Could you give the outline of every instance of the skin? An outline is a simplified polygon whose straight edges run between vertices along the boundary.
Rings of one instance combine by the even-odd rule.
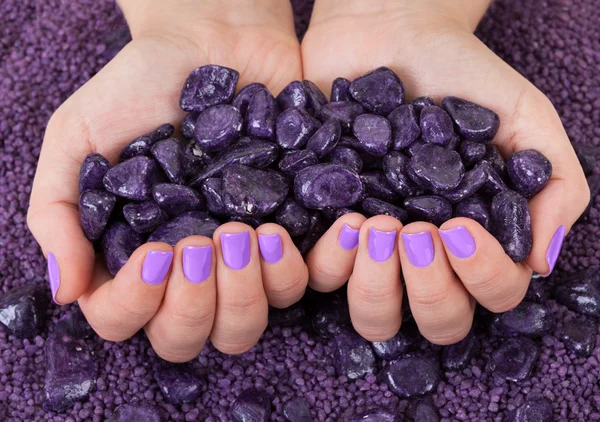
[[[94,330],[105,340],[122,341],[144,328],[156,352],[167,361],[186,361],[196,356],[208,338],[223,353],[242,353],[254,346],[267,325],[268,304],[282,308],[297,302],[308,284],[317,291],[334,291],[349,280],[348,291],[351,316],[355,329],[368,340],[381,341],[391,337],[400,329],[402,294],[400,271],[405,279],[411,310],[424,336],[436,344],[451,344],[465,337],[471,326],[475,300],[492,311],[501,312],[516,306],[524,295],[533,270],[545,275],[549,270],[545,256],[552,234],[561,224],[570,229],[589,201],[589,188],[555,110],[544,95],[484,46],[472,33],[489,3],[485,0],[424,0],[418,3],[411,0],[317,0],[308,31],[300,48],[294,32],[292,13],[288,2],[277,0],[244,1],[190,0],[172,1],[124,0],[120,1],[134,40],[57,110],[48,124],[33,188],[27,222],[45,254],[55,253],[62,278],[55,300],[62,305],[77,300]],[[445,222],[442,229],[464,226],[474,238],[477,251],[468,259],[458,259],[446,248],[435,226],[425,223],[402,224],[389,216],[366,217],[350,213],[336,221],[307,257],[306,265],[283,227],[268,223],[255,230],[241,223],[226,223],[210,239],[196,235],[182,240],[173,248],[160,242],[142,245],[113,279],[102,262],[96,262],[92,248],[79,226],[77,179],[81,162],[90,152],[99,152],[115,164],[121,149],[134,138],[165,122],[180,122],[183,114],[177,105],[182,83],[192,69],[210,62],[240,70],[239,88],[253,81],[264,82],[275,95],[291,80],[310,79],[328,93],[334,77],[354,78],[384,64],[394,70],[404,82],[409,98],[427,94],[439,102],[445,95],[458,95],[496,110],[503,122],[494,141],[505,156],[522,149],[537,148],[552,161],[554,169],[550,184],[530,202],[534,239],[533,252],[523,264],[513,264],[497,241],[474,221],[459,218]],[[243,270],[230,270],[223,262],[219,233],[236,233],[250,231],[252,260]],[[201,284],[190,284],[183,274],[181,256],[185,246],[213,246],[211,276]],[[401,234],[431,233],[435,259],[425,268],[414,267],[408,259]],[[173,261],[163,283],[152,287],[141,280],[141,267],[148,251],[174,252]],[[398,232],[392,257],[381,263],[370,259],[367,246],[370,229]],[[274,265],[261,259],[256,234],[281,234],[284,258]],[[339,245],[338,238],[344,223],[360,231],[358,246],[348,252]]]

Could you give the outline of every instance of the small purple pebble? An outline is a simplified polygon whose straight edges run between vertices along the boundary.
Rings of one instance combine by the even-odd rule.
[[[441,192],[448,191],[457,187],[464,177],[464,167],[459,155],[456,151],[448,150],[437,145],[427,144],[420,148],[410,159],[408,163],[408,175],[415,183],[425,189],[435,192]]]
[[[596,344],[597,328],[598,328],[596,322],[583,317],[572,320],[566,321],[561,325],[560,339],[564,344],[567,351],[574,354],[579,357],[589,357],[593,352]]]
[[[486,153],[486,146],[483,144],[471,141],[465,141],[467,140],[461,142],[458,148],[458,151],[461,156],[463,163],[465,167],[470,167],[482,160]]]
[[[431,106],[436,105],[435,101],[431,98],[427,96],[421,96],[423,97],[418,97],[414,99],[409,103],[414,106],[417,115],[420,115],[422,109],[428,106]]]
[[[93,153],[86,156],[81,166],[79,176],[79,192],[80,194],[88,190],[98,190],[104,189],[103,180],[106,173],[111,167],[111,165],[105,157],[97,153]]]
[[[318,117],[321,122],[325,122],[331,119],[335,119],[339,121],[344,132],[350,132],[351,126],[356,117],[364,113],[363,107],[359,104],[353,101],[338,101],[329,103],[323,106],[318,113]]]
[[[404,422],[402,416],[398,413],[387,409],[379,408],[377,409],[371,409],[361,413],[353,416],[349,419],[346,419],[347,422]]]
[[[318,121],[311,116],[304,108],[293,107],[285,110],[278,116],[276,124],[276,132],[277,142],[281,148],[288,149],[299,149],[303,148],[311,137],[319,127]]]
[[[119,164],[107,171],[103,179],[103,183],[106,190],[118,196],[133,200],[140,201],[150,199],[152,187],[161,181],[164,177],[160,168],[156,161],[145,156],[136,156]]]
[[[66,314],[59,319],[55,325],[53,333],[60,335],[66,334],[76,339],[83,339],[91,337],[94,333],[93,329],[87,321],[80,309],[75,309],[75,310]]]
[[[236,222],[240,222],[249,226],[255,229],[259,227],[265,223],[265,221],[260,218],[251,216],[240,216],[234,215],[236,216],[230,216],[227,221],[231,222],[232,221]]]
[[[498,173],[496,169],[487,161],[483,160],[475,165],[472,171],[478,168],[483,170],[487,176],[487,180],[481,188],[481,192],[493,196],[508,190],[508,188],[504,181]]]
[[[80,221],[85,235],[89,240],[94,241],[99,239],[104,231],[109,220],[116,203],[116,196],[110,193],[102,190],[87,190],[80,196],[79,205]]]
[[[420,149],[422,147],[426,145],[431,145],[427,143],[421,138],[418,138],[418,139],[409,145],[404,151],[409,157],[413,157]]]
[[[429,356],[413,355],[407,355],[389,363],[380,373],[381,380],[386,383],[393,393],[402,398],[408,398],[431,393],[435,390],[441,379],[438,359]]]
[[[596,318],[600,318],[600,281],[599,276],[600,268],[594,266],[584,270],[568,275],[556,287],[554,298],[557,302],[578,313]]]
[[[443,368],[452,371],[457,371],[465,367],[469,364],[477,349],[478,345],[477,339],[471,330],[465,338],[456,343],[442,347],[441,360]]]
[[[386,116],[390,113],[397,107],[403,104],[404,100],[404,88],[401,81],[393,71],[385,67],[380,67],[352,81],[349,87],[350,95],[368,111],[377,114]]]
[[[220,178],[209,178],[202,181],[201,192],[203,194],[208,211],[216,215],[225,215],[226,213],[222,198],[221,193],[222,182]]]
[[[539,349],[536,343],[526,338],[512,338],[502,343],[500,347],[493,352],[490,357],[487,364],[487,368],[502,378],[510,381],[517,382],[522,381],[530,377],[539,355]]]
[[[555,420],[553,414],[552,404],[545,398],[541,397],[529,398],[516,409],[508,413],[507,417],[503,422],[551,422]]]
[[[325,224],[324,218],[319,212],[315,211],[311,211],[309,214],[309,227],[306,233],[302,239],[299,243],[299,250],[304,257],[312,248],[326,231],[328,227]]]
[[[250,102],[252,98],[257,91],[261,89],[266,89],[265,85],[261,83],[251,83],[240,90],[236,95],[233,100],[231,104],[238,109],[241,115],[245,116]]]
[[[193,138],[195,131],[196,120],[197,120],[199,113],[188,113],[184,118],[181,125],[181,133],[184,139],[189,140]]]
[[[509,257],[516,263],[520,262],[527,258],[532,248],[533,242],[530,215],[527,200],[516,192],[510,191],[506,191],[494,196],[491,207],[492,233],[500,243]]]
[[[203,198],[194,190],[186,186],[165,183],[155,185],[152,190],[152,195],[154,200],[159,206],[163,210],[172,218],[189,211],[200,210],[203,205]]]
[[[183,87],[180,98],[180,106],[182,110],[190,112],[190,111],[201,112],[209,107],[220,104],[230,103],[233,98],[239,77],[239,73],[235,70],[225,67],[217,65],[207,65],[194,69],[188,76]]]
[[[551,178],[552,172],[552,166],[549,160],[537,150],[524,150],[512,154],[507,161],[507,167],[508,173],[516,191],[525,197],[530,198],[542,190]]]
[[[288,175],[294,176],[301,170],[308,167],[316,165],[319,161],[317,155],[311,150],[292,150],[286,152],[283,156],[278,165],[279,170]]]
[[[415,106],[411,104],[405,104],[407,105],[402,105],[393,110],[387,117],[390,123],[392,131],[392,149],[397,151],[405,149],[409,146],[421,136],[421,130]]]
[[[531,302],[523,301],[515,308],[503,313],[496,315],[492,323],[492,327],[500,336],[514,336],[521,335],[533,338],[539,338],[549,333],[554,328],[554,318],[548,309],[543,305]]]
[[[352,97],[349,91],[350,86],[351,82],[347,79],[342,77],[339,77],[334,80],[332,84],[330,100],[331,102],[344,101],[352,101]]]
[[[196,122],[194,135],[194,139],[203,150],[210,152],[223,151],[236,142],[240,137],[242,126],[242,117],[239,111],[233,106],[224,104],[210,107],[200,113]]]
[[[101,243],[105,262],[110,273],[114,276],[125,264],[133,252],[144,243],[144,239],[140,234],[136,232],[127,224],[121,221],[115,221],[108,226],[101,239]]]
[[[370,171],[359,174],[364,187],[365,196],[376,198],[390,202],[395,202],[398,198],[398,194],[391,186],[383,172],[379,171]]]
[[[341,136],[341,126],[338,120],[334,119],[330,119],[323,124],[313,135],[308,141],[306,147],[308,149],[314,151],[318,158],[323,158],[336,148]]]
[[[442,106],[450,116],[459,134],[466,140],[483,143],[491,142],[498,130],[500,122],[499,117],[496,113],[489,109],[469,101],[457,97],[449,96],[442,101]]]
[[[407,222],[408,218],[408,212],[405,210],[381,199],[368,197],[364,199],[361,203],[361,207],[365,214],[369,216],[383,215],[387,215],[395,218],[402,222]]]
[[[148,233],[153,231],[168,220],[168,216],[154,201],[138,202],[134,202],[127,204],[123,207],[123,216],[132,229],[139,234]]]
[[[11,333],[20,339],[25,338],[32,339],[42,331],[47,321],[46,314],[47,306],[48,302],[47,289],[42,283],[36,283],[32,282],[12,289],[0,296],[0,323]]]
[[[204,379],[194,371],[194,368],[188,363],[171,363],[157,357],[152,367],[154,379],[155,379],[161,392],[170,403],[176,405],[193,402],[199,397],[206,383]]]
[[[461,201],[455,206],[454,217],[465,217],[477,221],[482,227],[488,231],[490,230],[490,212],[489,205],[482,199],[476,196],[472,196]]]
[[[453,123],[449,115],[441,108],[435,105],[423,108],[420,114],[420,126],[423,140],[428,143],[443,146],[447,146],[450,142],[454,135]]]
[[[334,364],[337,376],[344,376],[351,380],[355,380],[363,377],[368,374],[372,374],[376,372],[376,360],[372,350],[368,342],[355,332],[350,330],[341,330],[334,338],[335,347],[334,354]]]
[[[426,221],[438,226],[452,217],[452,206],[447,200],[441,197],[432,195],[426,195],[417,197],[407,198],[404,201],[404,207],[414,219],[419,220]]]
[[[175,138],[170,138],[158,142],[152,146],[151,151],[153,156],[159,164],[168,178],[172,183],[181,184],[184,182],[185,176],[183,148],[179,140]]]
[[[241,392],[231,406],[229,412],[229,416],[233,422],[267,422],[270,420],[271,412],[271,399],[266,391],[252,388]]]
[[[278,104],[281,110],[284,111],[290,108],[295,107],[303,109],[306,109],[308,100],[307,95],[304,84],[300,81],[292,81],[282,90],[276,98]]]
[[[276,136],[276,122],[280,111],[275,99],[267,89],[258,89],[249,103],[245,118],[245,128],[247,136],[267,139],[275,142]]]
[[[363,163],[362,159],[358,153],[353,149],[348,147],[340,146],[339,145],[326,157],[329,162],[335,164],[341,164],[346,166],[350,168],[357,173],[361,172],[363,167]]]
[[[399,151],[391,151],[383,158],[382,166],[384,174],[390,186],[399,194],[404,197],[418,196],[423,193],[422,189],[411,180],[408,175],[408,166],[409,158]]]
[[[181,239],[194,235],[212,238],[214,232],[221,223],[203,212],[197,211],[191,211],[180,215],[162,225],[152,233],[147,242],[164,242],[174,247]]]
[[[384,117],[373,114],[362,114],[355,119],[352,125],[353,134],[359,142],[362,151],[376,157],[384,157],[389,150],[391,145],[391,126],[389,121]]]
[[[137,138],[130,142],[120,153],[119,161],[123,162],[136,156],[145,155],[150,155],[150,148],[157,142],[166,139],[172,136],[174,132],[174,127],[170,124],[163,124],[153,131]]]
[[[202,150],[196,142],[193,140],[188,141],[183,151],[183,162],[184,176],[186,181],[189,181],[196,177],[199,173],[213,161],[212,157]]]
[[[380,342],[372,342],[371,345],[375,353],[379,358],[387,360],[392,360],[397,358],[409,351],[415,348],[418,344],[420,337],[418,329],[415,324],[403,323],[401,329],[395,336],[388,340]]]
[[[363,186],[360,177],[351,168],[338,164],[325,163],[316,165],[302,169],[296,176],[294,182],[294,190],[296,198],[300,204],[307,208],[313,209],[336,208],[347,207],[353,205],[359,201],[363,194]]]
[[[318,306],[312,320],[312,325],[317,334],[321,337],[326,338],[332,338],[351,325],[347,298],[338,293],[332,293],[327,295]]]
[[[455,204],[465,199],[474,195],[488,180],[488,175],[483,167],[477,167],[465,173],[463,179],[457,187],[448,191],[441,193],[442,198],[443,197],[453,204]]]
[[[506,163],[497,146],[492,144],[485,144],[486,152],[482,160],[489,162],[503,180],[508,178],[507,167]]]
[[[276,223],[280,225],[292,236],[299,236],[305,234],[308,230],[310,222],[308,211],[292,198],[287,198],[277,211],[275,219]]]
[[[303,84],[305,89],[307,102],[306,105],[306,109],[311,115],[316,116],[322,106],[323,106],[328,102],[327,98],[317,85],[310,81],[304,79]]]
[[[293,398],[284,405],[283,410],[283,414],[288,422],[312,422],[313,420],[311,414],[309,405],[305,399],[301,398]]]
[[[123,404],[116,408],[114,412],[107,422],[161,422],[163,421],[157,408],[148,404],[135,402],[135,404]]]
[[[416,402],[412,410],[413,414],[413,420],[420,422],[440,422],[440,417],[438,409],[434,404],[433,400],[427,399],[421,399]]]

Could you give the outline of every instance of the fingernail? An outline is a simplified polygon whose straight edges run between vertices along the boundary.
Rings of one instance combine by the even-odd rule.
[[[186,279],[190,282],[196,284],[205,281],[209,276],[211,272],[212,258],[212,253],[213,249],[210,245],[198,247],[192,246],[187,246],[183,248],[182,262],[183,272]]]
[[[393,254],[396,237],[396,230],[389,232],[379,231],[370,227],[368,243],[368,249],[371,259],[377,262],[384,262]]]
[[[169,270],[173,256],[173,252],[149,251],[144,260],[142,268],[142,279],[146,284],[153,285],[161,284],[164,280]]]
[[[563,242],[565,236],[566,230],[565,226],[561,225],[554,234],[552,238],[546,254],[546,260],[549,266],[549,273],[544,277],[548,277],[552,273],[560,253]]]
[[[426,231],[421,233],[409,234],[402,233],[403,243],[409,260],[412,265],[419,268],[424,268],[430,265],[434,258],[434,248],[432,238],[430,232]]]
[[[468,258],[474,254],[476,249],[476,246],[473,238],[469,231],[463,226],[459,226],[448,230],[439,230],[440,235],[445,245],[446,245],[453,255],[460,259]]]
[[[47,260],[48,270],[48,278],[52,296],[53,300],[58,304],[55,299],[57,291],[60,285],[60,272],[58,264],[56,258],[53,253],[49,252]]]
[[[277,263],[282,257],[283,252],[282,247],[281,238],[279,234],[261,235],[260,233],[258,236],[259,249],[264,260],[268,263]]]
[[[240,233],[221,233],[220,238],[223,257],[225,263],[230,269],[239,270],[247,266],[250,260],[250,236],[248,231]]]
[[[339,238],[339,242],[341,247],[346,250],[351,250],[355,248],[358,244],[359,236],[359,230],[351,228],[348,224],[344,224],[340,233]]]

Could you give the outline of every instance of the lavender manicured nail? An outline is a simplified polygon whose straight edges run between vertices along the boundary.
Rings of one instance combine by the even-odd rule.
[[[184,247],[182,258],[182,265],[185,278],[190,282],[196,284],[203,282],[208,278],[211,272],[212,258],[213,247],[209,245],[200,247],[190,246]]]
[[[431,233],[427,231],[413,234],[402,234],[403,243],[409,260],[412,265],[419,268],[424,268],[429,266],[432,262],[434,258],[434,248]]]
[[[474,254],[476,249],[475,241],[469,231],[463,226],[458,226],[448,230],[438,230],[443,241],[453,255],[460,259],[468,258]]]
[[[561,250],[566,231],[565,226],[561,225],[554,234],[552,238],[546,254],[546,260],[549,266],[549,273],[544,277],[548,277],[552,272],[554,268]]]
[[[369,232],[368,247],[369,255],[375,262],[384,262],[393,254],[396,237],[396,231],[386,232],[377,230],[371,227]]]
[[[240,233],[221,233],[220,237],[221,241],[221,246],[224,262],[230,269],[239,270],[247,266],[250,260],[250,235],[248,231]]]
[[[351,250],[355,248],[358,244],[359,236],[359,230],[351,228],[348,224],[344,224],[341,230],[339,237],[339,242],[341,247],[346,250]]]
[[[260,233],[258,236],[259,249],[264,260],[268,263],[277,263],[282,257],[283,252],[282,247],[281,238],[279,234],[262,235]]]
[[[60,285],[60,272],[57,260],[53,253],[49,252],[47,260],[48,270],[48,278],[51,291],[52,297],[56,304],[56,298],[55,300],[56,293]]]
[[[149,251],[146,255],[142,267],[142,279],[146,284],[153,285],[161,284],[164,280],[169,270],[173,256],[173,252]]]

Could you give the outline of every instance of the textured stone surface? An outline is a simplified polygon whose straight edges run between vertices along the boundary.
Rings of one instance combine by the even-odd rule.
[[[305,90],[304,85],[301,81],[292,81],[279,93],[276,99],[279,106],[282,111],[286,110],[290,108],[295,107],[305,109],[307,105],[307,95]]]
[[[189,211],[163,224],[152,233],[148,239],[148,242],[164,242],[174,246],[180,240],[186,237],[194,235],[204,236],[212,238],[214,232],[220,224],[217,220],[200,211]]]
[[[354,149],[342,146],[338,146],[331,152],[327,158],[329,162],[336,164],[341,164],[346,166],[352,169],[357,173],[361,172],[363,166],[363,162],[361,157]]]
[[[171,138],[157,142],[153,147],[152,145],[151,151],[152,155],[159,164],[165,174],[171,182],[179,184],[183,183],[185,178],[184,155],[184,151],[180,141],[175,138]]]
[[[508,417],[504,420],[507,422],[552,422],[554,420],[552,405],[546,398],[540,397],[528,399],[516,409],[508,414]]]
[[[464,140],[460,144],[457,150],[461,156],[464,166],[468,168],[472,166],[476,163],[480,161],[485,156],[486,152],[486,145],[477,142]]]
[[[542,154],[535,150],[524,150],[512,154],[507,161],[507,167],[508,173],[516,191],[525,197],[529,198],[541,191],[551,178],[552,172],[552,166],[549,160]]]
[[[15,288],[0,296],[0,323],[18,338],[32,338],[40,332],[45,326],[46,322],[45,315],[48,303],[48,297],[45,290],[46,286],[41,283],[32,283]]]
[[[81,166],[79,176],[79,192],[82,193],[88,190],[93,190],[104,189],[103,180],[105,174],[111,167],[111,165],[105,157],[98,153],[94,153],[86,156]]]
[[[593,317],[600,318],[600,281],[598,273],[599,267],[589,267],[591,268],[566,276],[557,287],[555,293],[555,299],[560,303],[579,313]]]
[[[597,323],[590,319],[582,318],[578,318],[563,322],[560,332],[560,337],[567,351],[581,357],[589,357],[592,353],[595,347],[598,328]]]
[[[319,161],[317,155],[311,150],[293,150],[285,153],[278,165],[279,170],[288,175],[294,176],[302,169],[316,165]]]
[[[440,197],[431,195],[418,197],[408,198],[404,200],[404,208],[418,221],[426,221],[436,225],[440,225],[452,217],[452,207],[448,201]]]
[[[150,198],[152,187],[163,179],[162,171],[156,161],[150,158],[143,156],[136,156],[119,164],[107,171],[103,179],[103,183],[106,190],[118,196],[129,199],[139,201],[145,200]]]
[[[116,203],[116,196],[106,191],[98,190],[87,190],[80,196],[79,205],[80,222],[85,235],[88,239],[94,241],[100,238],[108,222]]]
[[[348,422],[402,422],[403,418],[396,412],[386,409],[379,408],[381,409],[372,409],[353,416]]]
[[[456,188],[462,180],[464,175],[464,167],[461,161],[460,156],[456,151],[447,150],[437,145],[433,145],[427,144],[418,149],[410,159],[407,166],[409,177],[417,184],[423,188],[435,192],[444,192]]]
[[[416,107],[412,104],[405,104],[407,105],[402,105],[393,110],[387,117],[391,125],[392,133],[392,149],[398,151],[404,149],[410,145],[421,136],[421,130],[417,114]]]
[[[144,238],[127,224],[120,221],[115,221],[108,226],[101,239],[101,244],[105,262],[110,273],[114,276],[125,264],[132,253],[140,246],[144,243]]]
[[[306,110],[313,115],[317,115],[321,107],[327,103],[327,98],[324,93],[320,90],[316,84],[307,80],[302,81],[304,86],[306,94],[307,99]]]
[[[335,356],[334,364],[337,376],[344,376],[352,380],[361,378],[368,374],[372,374],[376,372],[376,362],[374,354],[367,341],[357,333],[353,331],[342,329],[339,333],[335,335],[333,340],[335,344],[334,352]]]
[[[298,149],[303,148],[311,137],[319,127],[318,121],[302,108],[296,107],[292,107],[284,111],[278,116],[276,124],[276,132],[277,142],[283,149]]]
[[[317,156],[319,158],[323,158],[336,148],[341,136],[341,127],[340,122],[336,119],[330,119],[323,124],[311,137],[308,141],[306,148],[313,151]]]
[[[442,105],[451,117],[458,132],[464,139],[477,142],[490,142],[497,133],[500,123],[499,117],[496,113],[489,109],[469,101],[456,97],[449,96],[443,99]]]
[[[242,117],[238,109],[231,105],[223,104],[210,107],[201,112],[196,121],[195,126],[194,139],[202,149],[209,152],[222,151],[229,147],[239,139],[242,127]]]
[[[378,114],[387,116],[392,110],[401,105],[404,101],[404,88],[401,82],[395,74],[389,69],[384,67],[380,67],[354,80],[349,86],[349,90],[354,100],[361,104],[367,111]]]
[[[423,108],[420,113],[420,118],[419,122],[423,140],[428,143],[443,146],[447,146],[454,136],[453,123],[448,114],[440,107],[434,105]]]
[[[479,190],[489,179],[484,167],[477,167],[465,173],[463,178],[456,188],[444,192],[440,195],[450,202],[450,203],[455,204],[476,194]]]
[[[429,393],[435,390],[441,379],[439,364],[436,358],[428,356],[412,355],[407,355],[389,363],[389,365],[383,368],[379,375],[388,386],[392,392],[401,397],[413,397]]]
[[[338,120],[344,132],[349,132],[351,128],[352,123],[356,117],[364,112],[363,106],[353,101],[334,101],[323,106],[319,111],[318,118],[323,122],[333,119]]]
[[[360,178],[363,184],[365,195],[390,202],[396,201],[399,197],[398,193],[392,188],[383,172],[379,171],[368,171],[360,174]]]
[[[351,82],[347,79],[342,77],[338,77],[333,81],[331,90],[330,101],[334,102],[341,101],[348,101],[353,100],[349,90]]]
[[[514,338],[506,341],[496,350],[492,353],[486,367],[499,376],[509,381],[518,382],[529,378],[531,374],[539,356],[539,347],[531,340],[524,338]]]
[[[355,119],[352,125],[352,130],[354,135],[359,142],[359,145],[362,151],[376,157],[383,157],[389,151],[391,144],[391,126],[388,120],[381,116],[373,114],[362,114]]]
[[[171,218],[189,211],[201,210],[203,203],[203,199],[197,192],[190,188],[185,186],[164,183],[155,185],[152,189],[152,195],[154,200],[162,210],[166,212]]]
[[[492,228],[492,233],[498,240],[503,247],[508,256],[515,262],[521,262],[529,255],[533,243],[531,227],[531,220],[527,200],[515,192],[511,191],[505,191],[495,196],[493,200],[491,208]]]
[[[204,198],[207,209],[212,213],[216,215],[222,215],[226,214],[226,212],[221,193],[222,185],[222,180],[219,178],[209,178],[202,181],[201,192]]]
[[[230,417],[233,422],[265,422],[269,421],[272,407],[271,404],[271,399],[266,391],[254,388],[253,388],[242,391],[241,393],[236,399],[231,406],[229,414]]]
[[[442,347],[441,362],[443,367],[448,370],[455,371],[461,370],[463,368],[468,365],[476,353],[478,344],[477,339],[472,330],[464,339],[454,344]]]
[[[263,138],[271,140],[275,140],[276,126],[276,122],[280,111],[275,99],[267,89],[258,89],[252,97],[247,109],[245,122],[246,134],[253,137]]]
[[[455,205],[453,217],[463,217],[470,218],[476,221],[487,230],[490,231],[490,206],[481,198],[476,196],[472,196],[461,201]]]
[[[493,327],[501,335],[521,335],[536,338],[548,334],[554,326],[554,320],[548,309],[544,305],[531,302],[523,301],[515,308],[496,316]]]
[[[417,346],[420,339],[418,329],[415,324],[403,323],[400,331],[395,336],[388,340],[381,342],[372,342],[371,345],[376,355],[381,358],[387,360],[392,360],[399,357]]]
[[[126,204],[123,208],[123,216],[132,229],[138,233],[146,233],[154,231],[159,226],[167,221],[168,216],[154,201],[145,201],[147,202],[133,203]]]
[[[392,151],[387,154],[383,160],[382,166],[384,174],[388,182],[393,189],[403,197],[417,196],[423,192],[421,188],[413,182],[411,178],[408,175],[408,164],[409,158],[399,151]]]
[[[150,155],[150,151],[152,146],[159,141],[166,139],[172,136],[174,132],[174,127],[170,124],[163,124],[150,133],[141,136],[135,139],[123,148],[120,154],[119,161],[122,162],[139,155]]]
[[[294,398],[285,404],[283,411],[284,416],[288,422],[312,422],[313,420],[311,416],[310,407],[308,403],[304,399],[300,398]]]
[[[430,106],[435,105],[435,101],[430,97],[428,96],[422,96],[414,99],[409,103],[414,106],[416,112],[419,116],[422,110],[422,109],[428,106]]]
[[[380,199],[371,197],[366,197],[361,203],[361,207],[365,215],[369,216],[384,215],[388,215],[393,217],[404,223],[407,222],[409,215],[407,211],[402,208]]]
[[[231,104],[238,109],[242,115],[245,116],[250,102],[252,98],[257,91],[261,89],[266,89],[265,85],[261,83],[254,82],[242,88],[235,96]]]
[[[206,65],[193,70],[188,76],[183,87],[180,98],[180,107],[185,111],[192,111],[201,112],[207,108],[215,105],[227,103],[232,100],[239,77],[239,73],[235,70],[226,67],[215,65]]]
[[[152,405],[146,404],[123,404],[116,408],[114,412],[107,422],[162,422],[162,420],[158,409]]]
[[[65,315],[59,319],[54,327],[53,333],[61,335],[65,334],[74,338],[75,339],[82,339],[91,337],[94,333],[94,332],[83,314],[79,309],[75,309],[75,310]]]
[[[188,364],[174,364],[157,358],[153,364],[153,375],[161,391],[170,403],[177,405],[177,404],[193,402],[200,396],[206,384],[204,379]]]
[[[361,198],[363,191],[363,185],[358,175],[351,168],[338,164],[318,164],[313,166],[305,168],[296,175],[294,182],[294,191],[298,202],[307,208],[316,209],[321,209],[329,207],[334,208],[346,207],[355,204]]]
[[[309,225],[309,214],[298,202],[291,198],[285,200],[278,210],[275,218],[277,224],[281,225],[291,236],[300,236],[307,232]]]
[[[193,138],[195,131],[195,126],[197,118],[199,113],[193,112],[186,114],[182,121],[180,130],[183,137],[187,140],[189,140]]]

